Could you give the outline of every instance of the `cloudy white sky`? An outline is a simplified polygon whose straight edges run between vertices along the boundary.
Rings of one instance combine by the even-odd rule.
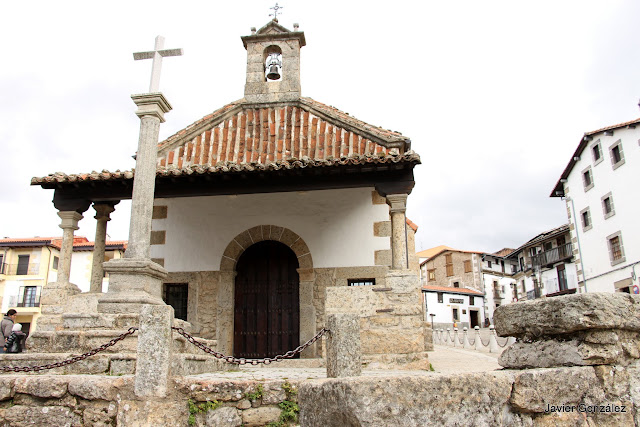
[[[640,2],[632,0],[445,1],[278,1],[284,9],[279,22],[290,29],[298,21],[308,43],[302,51],[302,94],[332,105],[360,119],[408,135],[424,163],[415,170],[416,186],[409,200],[408,216],[419,225],[418,250],[443,244],[462,249],[494,252],[504,247],[516,247],[538,233],[567,222],[563,201],[548,196],[584,132],[639,117],[640,89]],[[0,76],[0,137],[2,165],[0,172],[0,238],[62,235],[51,200],[54,192],[29,185],[31,177],[59,171],[70,173],[133,168],[139,125],[130,95],[147,91],[151,61],[133,61],[132,52],[152,49],[155,35],[165,35],[167,48],[183,47],[185,56],[165,59],[160,87],[174,107],[160,131],[163,139],[221,106],[243,96],[246,54],[239,37],[268,22],[272,1],[256,0],[231,2],[142,0],[101,2],[33,0],[29,2],[3,2],[0,20],[0,38],[3,42]],[[127,239],[130,203],[119,204],[108,229],[111,239]],[[96,224],[88,211],[78,233],[93,240]]]

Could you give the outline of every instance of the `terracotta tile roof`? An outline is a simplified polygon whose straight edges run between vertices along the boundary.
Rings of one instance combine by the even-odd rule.
[[[476,290],[465,288],[459,288],[443,286],[428,285],[422,287],[422,291],[431,291],[440,292],[453,293],[466,294],[476,296],[485,296],[482,292]]]
[[[398,133],[373,126],[354,118],[339,110],[308,98],[302,98],[298,101],[275,106],[271,104],[252,105],[237,101],[223,107],[159,143],[158,166],[179,169],[191,166],[211,167],[221,164],[249,165],[266,165],[272,163],[302,161],[308,166],[319,166],[325,161],[348,158],[379,159],[403,153],[410,142],[407,138]]]
[[[490,255],[496,255],[494,256],[504,257],[510,254],[515,250],[511,248],[504,248]]]
[[[6,247],[26,245],[31,246],[50,246],[59,249],[61,248],[62,237],[35,237],[33,238],[10,238],[0,239],[0,246]],[[83,236],[74,236],[74,242],[73,246],[74,250],[92,250],[95,242],[89,240]],[[106,247],[119,248],[126,249],[128,241],[106,241]]]
[[[182,175],[263,171],[275,171],[285,169],[302,169],[312,167],[338,167],[352,165],[405,163],[421,164],[419,154],[410,150],[410,140],[399,133],[370,125],[334,108],[308,98],[302,98],[298,101],[279,104],[248,104],[241,100],[230,103],[197,121],[158,144],[157,176],[178,176]],[[76,183],[89,181],[132,180],[135,171],[104,171],[98,172],[71,174],[57,172],[44,177],[33,177],[30,185],[38,185],[58,183]]]
[[[531,246],[553,237],[569,232],[569,224],[565,224],[558,227],[540,233],[522,245],[518,248],[512,251],[512,254],[514,254],[529,246]]]
[[[549,197],[564,197],[564,189],[563,180],[566,180],[571,172],[576,163],[576,158],[579,158],[584,150],[589,144],[593,138],[593,136],[600,133],[625,127],[632,127],[634,128],[640,124],[640,118],[638,118],[633,120],[606,127],[600,129],[585,133],[579,142],[578,146],[554,187]]]
[[[408,218],[406,218],[406,224],[413,229],[414,232],[417,232],[418,228],[419,227]]]
[[[444,250],[453,250],[453,249],[449,247],[444,245],[440,245],[440,246],[435,247],[425,250],[418,252],[416,255],[421,258],[429,258],[443,251]]]

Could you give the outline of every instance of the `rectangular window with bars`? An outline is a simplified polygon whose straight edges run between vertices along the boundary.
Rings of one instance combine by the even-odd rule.
[[[172,284],[164,284],[163,288],[163,301],[174,308],[174,314],[175,318],[187,321],[188,307],[188,283],[176,283]]]
[[[348,279],[348,286],[371,286],[375,285],[375,279],[373,278],[369,278],[367,279]]]

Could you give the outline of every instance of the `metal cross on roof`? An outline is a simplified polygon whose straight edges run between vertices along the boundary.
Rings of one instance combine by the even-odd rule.
[[[274,17],[274,21],[278,22],[277,21],[277,16],[279,12],[279,10],[283,8],[284,7],[279,6],[277,2],[275,5],[276,6],[269,8],[275,11],[274,12],[274,13],[268,15]]]
[[[164,45],[164,37],[158,35],[155,40],[155,46],[153,51],[139,52],[133,54],[135,60],[153,59],[152,66],[151,80],[150,82],[149,93],[159,92],[159,84],[162,61],[162,57],[173,56],[179,56],[183,55],[183,48],[173,49],[163,49]]]

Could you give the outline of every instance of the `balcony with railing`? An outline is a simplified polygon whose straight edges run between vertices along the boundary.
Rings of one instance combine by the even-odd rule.
[[[567,243],[551,249],[540,253],[532,257],[533,265],[535,267],[542,267],[549,266],[562,261],[567,260],[572,258],[573,254],[572,247],[572,243]]]
[[[19,290],[19,294],[9,295],[9,308],[30,308],[40,307],[41,286],[22,286]]]
[[[40,263],[23,263],[13,264],[3,263],[0,269],[0,274],[9,275],[35,275],[39,274]]]
[[[562,280],[555,278],[548,279],[544,281],[545,295],[548,297],[558,296],[568,294],[572,294],[576,292],[577,283],[576,282],[576,277],[571,275],[572,276],[568,276]]]

